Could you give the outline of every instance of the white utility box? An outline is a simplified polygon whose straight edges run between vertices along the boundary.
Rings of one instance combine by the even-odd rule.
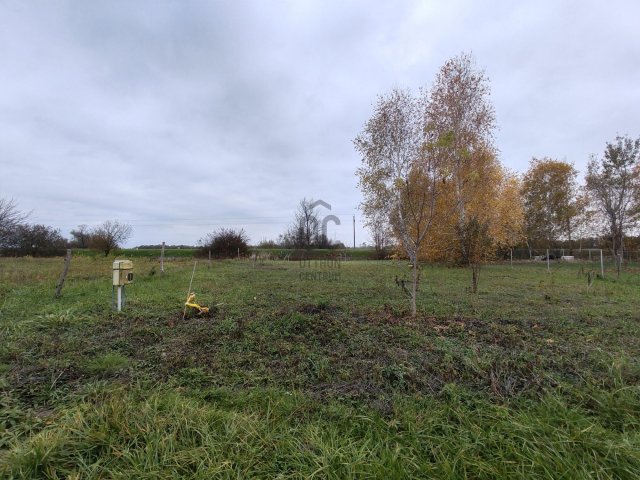
[[[113,262],[113,286],[123,286],[129,284],[133,282],[133,266],[132,261],[128,260],[117,260]]]

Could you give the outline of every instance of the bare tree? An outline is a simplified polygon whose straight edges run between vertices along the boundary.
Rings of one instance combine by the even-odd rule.
[[[315,209],[312,205],[314,199],[308,200],[305,198],[300,203],[296,215],[296,224],[298,228],[299,235],[298,239],[301,246],[307,248],[313,245],[319,234],[320,223]]]
[[[81,224],[75,229],[70,231],[72,238],[71,244],[75,247],[83,249],[89,247],[91,234],[89,227],[85,224]]]
[[[598,211],[590,200],[585,185],[577,186],[577,192],[574,203],[576,213],[573,217],[569,218],[567,228],[571,233],[571,237],[577,244],[577,249],[582,250],[583,246],[583,242],[587,239],[592,239],[602,235],[606,228],[604,228],[603,215]]]
[[[386,257],[388,249],[392,244],[392,235],[391,226],[389,223],[389,214],[385,211],[374,211],[372,214],[365,218],[365,224],[369,229],[374,246],[377,259],[383,259]]]
[[[320,230],[320,221],[316,210],[315,210],[313,198],[309,200],[305,199],[301,200],[296,211],[294,221],[285,234],[283,238],[283,243],[288,246],[296,248],[307,249],[314,246],[321,247],[325,246],[329,242],[323,236]]]
[[[16,204],[13,199],[0,198],[0,247],[7,247],[10,240],[15,234],[18,228],[29,215],[19,211]]]
[[[618,261],[618,269],[621,256],[624,250],[624,236],[626,231],[636,226],[640,218],[640,138],[633,140],[628,137],[617,136],[614,143],[607,142],[603,159],[598,160],[594,155],[589,163],[586,178],[586,189],[598,209],[607,218],[608,231],[612,244],[612,252]]]
[[[132,228],[130,225],[122,223],[117,220],[108,220],[91,231],[91,243],[90,241],[91,248],[102,251],[107,256],[110,252],[118,247],[129,239],[132,233]]]
[[[418,270],[419,252],[426,239],[434,218],[442,178],[437,144],[430,142],[424,124],[424,99],[416,99],[408,90],[393,89],[388,95],[379,97],[372,116],[366,123],[363,131],[354,139],[355,147],[362,156],[362,164],[357,173],[364,198],[362,209],[366,218],[373,219],[376,214],[384,213],[412,264],[413,280],[410,292],[412,314],[416,315],[416,300],[419,275]]]

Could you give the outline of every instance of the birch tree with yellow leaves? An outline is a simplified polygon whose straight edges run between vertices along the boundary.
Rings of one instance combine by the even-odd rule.
[[[380,214],[387,219],[398,242],[406,253],[413,267],[413,282],[411,294],[412,311],[415,315],[418,278],[418,264],[420,260],[442,260],[472,267],[472,292],[477,292],[481,264],[493,256],[497,248],[514,245],[521,240],[522,211],[517,178],[506,171],[499,161],[494,143],[495,113],[489,99],[488,79],[483,72],[475,69],[472,57],[465,53],[448,61],[440,70],[432,88],[423,90],[418,99],[406,90],[393,90],[389,95],[380,97],[363,131],[355,140],[355,145],[362,157],[362,166],[357,172],[364,199],[362,206],[364,216],[368,219]]]
[[[469,266],[472,272],[472,292],[477,292],[481,264],[493,257],[497,248],[514,245],[521,239],[522,219],[522,209],[515,176],[506,171],[498,159],[494,139],[496,124],[495,112],[490,100],[489,80],[483,71],[476,69],[472,55],[463,53],[447,61],[437,75],[433,86],[428,93],[425,126],[430,135],[441,145],[442,162],[446,165],[448,187],[439,204],[440,210],[437,215],[438,227],[430,250],[424,252],[428,258],[451,261],[457,264]]]
[[[416,314],[416,300],[419,277],[419,253],[428,241],[435,218],[438,197],[443,192],[440,162],[442,157],[436,154],[436,148],[429,140],[424,124],[425,109],[423,99],[416,98],[407,90],[394,89],[387,95],[379,97],[372,116],[366,123],[363,131],[354,141],[355,147],[362,156],[362,163],[357,172],[360,188],[364,197],[362,205],[363,214],[368,221],[386,220],[409,258],[412,266],[412,282],[410,292],[412,315]]]

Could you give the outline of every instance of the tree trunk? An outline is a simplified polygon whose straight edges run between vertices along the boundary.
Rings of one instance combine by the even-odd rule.
[[[471,264],[472,272],[472,293],[477,293],[480,271],[480,264],[478,263],[473,263]]]
[[[411,298],[412,316],[415,317],[417,312],[416,304],[417,288],[417,267],[418,269],[417,260],[413,262],[413,281],[411,294]]]
[[[615,263],[616,273],[616,277],[619,278],[620,273],[622,265],[622,255],[624,250],[623,243],[623,234],[622,229],[620,225],[616,225],[612,227],[611,235],[612,247],[612,251]]]

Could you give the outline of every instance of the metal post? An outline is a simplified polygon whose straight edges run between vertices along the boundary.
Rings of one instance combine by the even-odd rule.
[[[548,268],[548,272],[550,272],[550,262],[549,253],[549,249],[547,249],[547,255],[546,253]]]
[[[355,231],[355,215],[353,215],[353,246],[354,250],[356,248]]]
[[[601,275],[604,280],[604,274],[603,257],[603,253],[601,248],[600,250],[600,255],[601,271]]]
[[[164,274],[164,257],[165,247],[165,243],[163,240],[162,245],[160,261],[160,268],[161,274]]]
[[[117,289],[117,310],[119,313],[122,309],[123,290],[123,286],[119,285]]]

